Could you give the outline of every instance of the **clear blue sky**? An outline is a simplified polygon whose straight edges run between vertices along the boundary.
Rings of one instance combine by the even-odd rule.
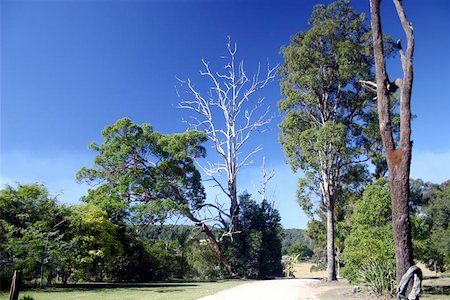
[[[1,149],[0,184],[43,182],[48,186],[52,194],[58,194],[61,202],[75,203],[88,187],[76,184],[74,175],[83,166],[91,166],[94,154],[86,146],[93,141],[101,142],[100,133],[104,127],[122,117],[130,117],[134,122],[150,122],[156,130],[166,133],[184,131],[187,127],[181,121],[188,113],[175,108],[179,100],[175,91],[176,77],[191,79],[201,85],[202,80],[198,75],[203,57],[218,68],[225,53],[225,42],[228,35],[239,44],[238,56],[245,60],[248,72],[253,72],[259,62],[274,64],[283,62],[278,50],[297,32],[308,28],[307,22],[313,6],[320,1],[186,1],[92,1],[18,1],[4,0],[0,2],[1,16]],[[412,109],[417,116],[413,124],[413,148],[412,177],[439,183],[450,178],[450,47],[450,2],[445,0],[425,1],[405,1],[406,13],[414,25],[416,38],[415,69]],[[257,137],[264,148],[255,159],[255,164],[244,171],[240,177],[241,190],[245,188],[253,191],[258,182],[261,155],[267,156],[267,165],[277,173],[270,187],[270,194],[281,214],[283,225],[288,228],[304,228],[307,220],[295,202],[295,192],[298,175],[293,174],[283,160],[283,154],[277,143],[279,117],[271,124],[272,130]],[[385,0],[383,4],[383,30],[395,39],[404,38],[391,1]],[[275,114],[277,101],[281,98],[277,79],[264,92],[266,102]],[[352,1],[358,12],[368,12],[368,1]],[[392,62],[389,66],[393,78],[398,72],[398,64]]]

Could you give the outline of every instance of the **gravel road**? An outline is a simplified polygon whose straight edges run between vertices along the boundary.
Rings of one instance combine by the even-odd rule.
[[[318,299],[314,292],[314,285],[320,280],[308,279],[280,279],[278,280],[271,280],[257,281],[240,285],[230,289],[222,291],[216,294],[200,298],[199,300],[314,300]]]

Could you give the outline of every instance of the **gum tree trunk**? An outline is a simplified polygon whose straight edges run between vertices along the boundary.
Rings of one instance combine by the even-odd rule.
[[[413,263],[413,255],[409,214],[409,180],[412,145],[411,136],[411,116],[410,105],[413,76],[413,68],[412,64],[414,45],[413,29],[406,17],[400,0],[393,0],[401,23],[407,38],[407,49],[405,54],[401,48],[400,53],[404,78],[395,80],[395,84],[400,88],[400,141],[395,144],[391,128],[391,120],[389,106],[390,92],[387,85],[393,84],[389,79],[386,70],[384,55],[380,14],[380,0],[370,0],[371,22],[376,75],[377,97],[380,131],[386,154],[389,174],[392,211],[393,234],[395,245],[397,283]]]
[[[202,228],[211,243],[213,250],[219,258],[226,269],[230,277],[236,277],[236,274],[232,271],[232,267],[231,266],[228,262],[226,258],[223,254],[215,237],[215,236],[209,228],[209,227],[203,224]]]
[[[330,197],[327,210],[327,280],[330,281],[337,280],[336,274],[335,261],[335,257],[334,238],[335,240],[334,231],[334,201],[333,197]]]

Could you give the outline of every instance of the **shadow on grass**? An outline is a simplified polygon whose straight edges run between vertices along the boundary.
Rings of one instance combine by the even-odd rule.
[[[163,293],[178,292],[182,292],[186,290],[184,289],[169,289],[167,290],[155,290],[155,292],[159,293]]]
[[[421,288],[423,288],[423,292],[426,294],[437,295],[450,295],[450,285],[443,285],[429,286],[425,285]]]
[[[55,285],[42,289],[35,289],[31,287],[24,289],[29,291],[33,290],[37,290],[43,292],[68,292],[85,291],[89,291],[98,292],[110,289],[126,289],[141,290],[139,289],[154,290],[159,293],[166,292],[178,291],[182,291],[187,287],[195,287],[199,284],[191,283],[187,283],[182,282],[178,283],[81,283],[62,285]]]

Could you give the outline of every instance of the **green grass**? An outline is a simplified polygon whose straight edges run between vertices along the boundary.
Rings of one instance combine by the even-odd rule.
[[[236,286],[249,281],[237,280],[223,280],[225,281],[207,282],[157,283],[129,284],[90,284],[72,285],[66,288],[51,288],[30,290],[21,292],[19,298],[30,297],[24,299],[31,300],[71,300],[80,299],[117,300],[121,299],[128,300],[191,300],[216,293],[223,290]],[[8,293],[3,291],[0,295],[0,300],[4,300],[8,299]]]

